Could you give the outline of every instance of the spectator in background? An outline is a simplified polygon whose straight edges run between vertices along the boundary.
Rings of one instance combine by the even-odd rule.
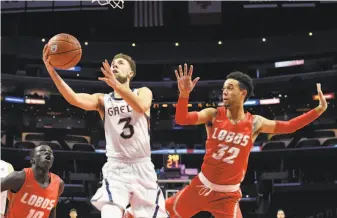
[[[69,215],[70,218],[77,218],[77,210],[73,208],[73,209],[70,210]]]
[[[283,209],[279,209],[277,212],[277,218],[285,218],[285,214]]]

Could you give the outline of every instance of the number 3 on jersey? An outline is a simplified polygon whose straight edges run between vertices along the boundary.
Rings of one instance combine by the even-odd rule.
[[[130,124],[131,120],[131,117],[127,117],[125,118],[121,118],[118,123],[118,124],[125,123],[123,128],[123,132],[120,135],[122,138],[127,139],[131,138],[134,134],[134,127]]]
[[[217,147],[219,147],[219,149],[217,153],[213,153],[212,157],[215,159],[219,160],[222,159],[222,161],[227,162],[225,163],[233,164],[235,160],[236,156],[237,158],[240,152],[240,149],[236,147],[230,147],[226,145],[221,144]],[[230,154],[230,155],[224,158],[222,157],[224,157],[226,153]]]

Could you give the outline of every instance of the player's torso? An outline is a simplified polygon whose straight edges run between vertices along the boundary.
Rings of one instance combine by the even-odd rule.
[[[135,158],[150,157],[151,154],[150,149],[149,120],[146,114],[142,114],[135,111],[122,99],[115,98],[113,93],[104,95],[104,109],[105,107],[104,123],[106,142],[106,148],[108,159],[109,157],[116,158]],[[134,93],[137,94],[137,90],[134,90]]]
[[[20,217],[25,218],[48,218],[51,210],[57,205],[59,191],[60,179],[57,175],[50,173],[51,182],[48,187],[42,188],[38,182],[35,179],[33,172],[30,168],[25,169],[26,175],[26,179],[21,189],[16,193],[9,192],[9,202],[7,214],[6,218],[16,218]]]
[[[230,122],[226,115],[226,109],[222,107],[218,109],[217,116],[214,121],[212,127],[208,129],[208,138],[206,144],[206,152],[203,163],[202,168],[203,173],[209,181],[215,184],[224,185],[226,184],[233,185],[241,183],[244,177],[247,168],[249,155],[253,144],[252,139],[252,115],[246,112],[245,118],[235,125]]]

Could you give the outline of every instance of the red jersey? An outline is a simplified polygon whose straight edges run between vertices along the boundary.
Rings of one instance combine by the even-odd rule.
[[[244,119],[234,125],[230,121],[227,117],[225,107],[217,107],[217,114],[212,127],[208,134],[208,138],[206,142],[206,154],[205,154],[202,166],[202,172],[211,183],[222,185],[233,185],[241,183],[244,178],[247,168],[249,155],[253,144],[252,138],[253,116],[247,112]]]
[[[50,183],[48,187],[44,188],[36,181],[32,168],[26,168],[24,169],[26,176],[25,181],[23,185],[20,190],[16,193],[9,192],[8,198],[9,200],[8,211],[6,217],[9,218],[48,218],[51,210],[57,205],[58,200],[59,196],[60,177],[52,173],[49,173],[50,179]]]

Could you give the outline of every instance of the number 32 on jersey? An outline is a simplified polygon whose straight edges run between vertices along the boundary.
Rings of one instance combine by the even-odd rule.
[[[217,153],[213,153],[212,157],[215,159],[219,160],[222,159],[222,161],[227,162],[225,163],[233,164],[236,157],[238,157],[239,153],[240,153],[240,149],[236,147],[230,147],[227,145],[219,144],[219,149]],[[224,158],[224,157],[226,154],[226,153],[230,154],[230,155]]]
[[[222,130],[218,131],[218,128],[215,128],[214,132],[212,135],[212,139],[213,139],[226,143],[232,143],[236,145],[244,147],[248,144],[250,137],[241,133],[229,132],[225,130]],[[233,164],[235,160],[238,156],[240,152],[240,148],[236,147],[231,147],[227,145],[223,144],[219,144],[218,147],[218,151],[212,155],[213,158],[218,160],[223,159],[221,160],[229,164]]]

